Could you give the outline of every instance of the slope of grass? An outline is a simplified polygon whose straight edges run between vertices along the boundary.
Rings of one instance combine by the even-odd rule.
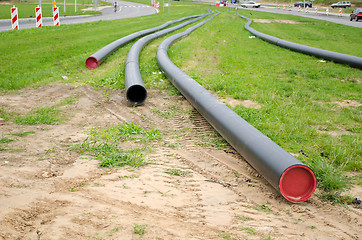
[[[14,1],[6,2],[10,4],[0,5],[0,19],[10,19],[11,15],[10,10],[14,4],[18,9],[18,18],[35,18],[35,7],[39,6],[39,1],[35,0],[27,0],[25,1]],[[77,0],[77,12],[75,12],[75,0],[67,0],[66,11],[64,11],[64,2],[57,2],[56,5],[59,9],[59,13],[62,18],[62,16],[85,15],[89,15],[100,14],[100,12],[90,11],[82,11],[86,8],[95,7],[91,0]],[[52,0],[42,0],[42,17],[52,17]],[[111,3],[99,1],[98,6],[111,5]]]
[[[84,63],[86,58],[106,45],[114,41],[131,33],[159,25],[169,20],[178,18],[189,15],[205,13],[207,9],[201,7],[199,8],[180,8],[169,14],[160,14],[136,18],[113,21],[102,21],[91,23],[72,25],[62,25],[59,27],[45,27],[38,29],[29,29],[18,31],[10,31],[0,33],[0,50],[3,56],[0,60],[0,89],[17,89],[34,84],[43,84],[51,82],[61,81],[63,76],[68,76],[70,81],[80,80],[89,82],[96,81],[105,84],[116,83],[116,87],[124,87],[123,81],[114,81],[113,76],[118,74],[118,71],[122,71],[118,67],[123,61],[119,61],[117,65],[100,66],[101,71],[91,71],[86,68]],[[130,45],[124,47],[118,52],[109,58],[106,62],[112,60],[116,56],[125,56]]]

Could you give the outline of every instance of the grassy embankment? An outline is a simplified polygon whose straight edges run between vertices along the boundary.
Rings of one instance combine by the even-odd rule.
[[[0,19],[10,19],[10,9],[14,4],[18,9],[19,18],[31,18],[35,17],[35,7],[39,6],[39,1],[35,0],[14,0],[10,1],[0,1]],[[59,13],[62,18],[62,16],[85,15],[89,15],[100,14],[100,12],[90,11],[83,11],[83,9],[94,7],[94,4],[92,4],[92,0],[77,0],[77,12],[75,12],[75,0],[66,0],[66,10],[64,13],[64,1],[56,1],[56,6],[59,7]],[[42,0],[42,13],[43,17],[52,17],[52,0]],[[110,3],[104,2],[99,0],[98,6],[113,5]]]
[[[289,152],[295,154],[297,158],[311,167],[316,173],[321,196],[335,202],[343,201],[339,194],[348,187],[349,183],[361,184],[361,89],[361,70],[327,61],[323,62],[316,58],[280,48],[256,38],[249,38],[250,34],[242,28],[246,21],[222,8],[217,8],[223,13],[201,28],[172,46],[169,52],[171,60],[201,84],[214,93],[223,98],[230,97],[241,100],[251,100],[260,105],[260,108],[245,108],[241,104],[231,108],[246,120]],[[3,54],[0,63],[0,88],[4,91],[30,86],[34,87],[52,82],[64,82],[61,76],[68,76],[68,82],[75,82],[103,87],[124,88],[124,63],[131,43],[120,49],[95,70],[89,70],[83,65],[87,57],[107,44],[127,34],[157,25],[169,20],[206,11],[209,6],[199,7],[177,7],[171,8],[170,14],[164,13],[145,17],[107,22],[90,23],[70,26],[50,27],[0,33],[0,50]],[[353,38],[360,33],[360,29],[336,24],[293,16],[238,10],[247,17],[262,19],[280,19],[296,21],[300,24],[280,23],[253,23],[252,27],[258,30],[287,40],[325,49],[362,57],[361,44]],[[142,53],[140,61],[141,70],[146,87],[164,89],[170,92],[176,92],[163,75],[153,73],[159,71],[155,57],[156,48],[165,37],[149,44]],[[355,103],[360,106],[342,107],[342,103],[347,101]],[[344,175],[354,176],[348,178]]]

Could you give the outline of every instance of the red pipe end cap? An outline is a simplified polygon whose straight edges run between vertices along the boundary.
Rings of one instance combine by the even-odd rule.
[[[91,56],[87,58],[85,62],[85,65],[90,69],[94,69],[98,66],[99,62],[98,61],[95,57]]]
[[[279,186],[281,194],[288,200],[292,202],[302,202],[308,200],[314,192],[316,188],[317,181],[315,176],[312,170],[306,166],[302,165],[294,165],[285,170],[282,175],[279,182]]]

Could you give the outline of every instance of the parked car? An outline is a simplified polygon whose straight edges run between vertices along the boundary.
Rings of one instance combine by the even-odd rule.
[[[297,1],[294,5],[294,7],[300,7],[298,6],[302,7],[307,7],[307,5],[310,9],[312,7],[312,3],[310,2],[305,2],[305,6],[304,6],[304,2],[300,1],[298,3]]]
[[[353,10],[350,15],[350,21],[354,20],[358,21],[358,20],[362,19],[362,9],[360,8],[356,8],[358,9]]]
[[[251,1],[247,1],[249,2],[243,3],[239,6],[246,8],[259,8],[261,5],[258,3]]]
[[[351,3],[348,1],[338,1],[340,2],[331,5],[332,8],[344,8],[351,7]]]
[[[227,0],[220,0],[220,6],[227,6]]]

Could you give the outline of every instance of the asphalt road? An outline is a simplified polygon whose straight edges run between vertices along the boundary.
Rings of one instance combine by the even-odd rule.
[[[293,15],[307,17],[316,19],[328,21],[340,24],[356,27],[362,28],[362,21],[357,22],[355,21],[350,21],[349,14],[344,14],[343,13],[341,17],[335,13],[331,13],[327,16],[324,10],[324,12],[319,11],[316,15],[314,9],[310,9],[308,14],[303,11],[299,12],[294,9],[293,11],[283,10],[281,6],[281,10],[276,7],[261,6],[260,8],[252,9],[253,8],[248,8],[248,10],[259,11],[276,13],[283,14],[291,14]],[[342,10],[345,11],[345,9]]]
[[[96,8],[103,13],[101,15],[69,16],[60,18],[60,24],[75,24],[89,22],[112,20],[127,18],[137,17],[146,15],[157,14],[158,10],[148,5],[136,3],[121,1],[117,1],[119,7],[117,12],[114,12],[113,6],[102,7]],[[35,18],[27,18],[25,19],[19,19],[19,29],[35,28]],[[0,20],[0,31],[6,31],[11,30],[11,22],[9,18],[5,20]],[[53,20],[50,16],[42,20],[44,26],[53,26]],[[62,12],[62,8],[59,8],[60,17]],[[114,2],[111,0],[105,0],[109,2]]]

